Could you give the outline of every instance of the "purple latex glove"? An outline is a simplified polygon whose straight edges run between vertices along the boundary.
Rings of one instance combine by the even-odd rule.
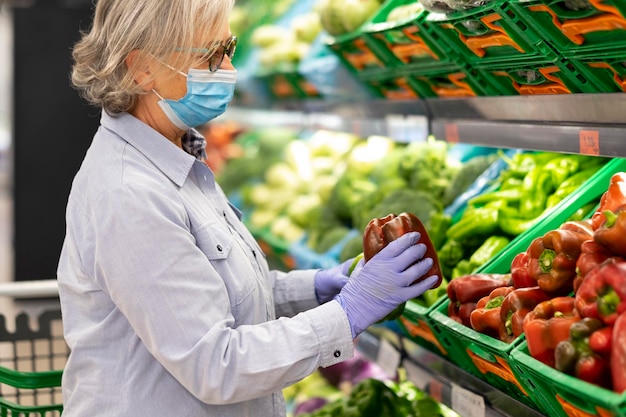
[[[338,294],[348,281],[348,271],[354,259],[350,259],[332,268],[318,271],[315,276],[314,281],[315,292],[318,302],[322,304],[333,299]]]
[[[426,252],[426,246],[418,242],[421,235],[417,232],[411,232],[403,235],[390,243],[359,269],[355,268],[349,281],[335,298],[345,311],[349,321],[354,338],[371,325],[377,322],[386,316],[402,303],[419,296],[434,285],[439,277],[433,276],[428,277],[412,285],[415,280],[423,277],[431,267],[433,262],[431,258],[422,258]]]

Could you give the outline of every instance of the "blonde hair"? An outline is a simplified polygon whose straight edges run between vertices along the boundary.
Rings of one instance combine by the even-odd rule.
[[[176,48],[191,49],[197,47],[198,35],[206,34],[201,40],[211,39],[210,49],[216,47],[228,27],[228,17],[235,0],[99,0],[96,5],[92,26],[75,45],[72,54],[74,62],[71,77],[72,84],[88,102],[112,114],[132,110],[139,95],[145,93],[135,82],[125,63],[126,57],[136,49],[145,53],[138,54],[138,66],[150,56],[165,61],[170,61],[172,66],[179,68],[191,67],[198,57],[191,54],[174,54],[178,62],[171,62],[172,53]]]

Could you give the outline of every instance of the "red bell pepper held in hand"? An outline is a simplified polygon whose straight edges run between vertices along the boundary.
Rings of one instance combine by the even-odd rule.
[[[585,241],[594,239],[591,235],[563,229],[558,229],[547,232],[543,237],[535,239],[528,248],[529,260],[529,273],[536,281],[538,286],[544,291],[555,294],[567,294],[573,290],[573,281],[576,276],[576,263],[581,252],[581,245]]]
[[[574,292],[577,292],[584,279],[589,272],[613,255],[603,246],[592,240],[582,242],[581,249],[581,254],[580,254],[576,264],[576,271],[577,275],[574,279],[573,286]]]
[[[509,343],[510,341],[507,335],[504,327],[504,323],[501,319],[500,314],[502,304],[506,296],[515,289],[511,286],[497,288],[487,296],[480,299],[475,308],[471,313],[470,318],[470,323],[472,328],[479,332],[501,340]]]
[[[528,267],[529,256],[528,252],[522,252],[517,255],[514,258],[511,265],[511,273],[513,284],[516,288],[520,288],[533,287],[537,285],[537,283],[530,274]]]
[[[557,297],[540,303],[530,312],[526,316],[523,323],[523,327],[530,355],[536,359],[551,367],[555,367],[555,348],[560,342],[568,339],[571,325],[582,319],[575,307],[575,301],[574,297]]]
[[[626,390],[626,314],[621,314],[616,320],[613,327],[611,351],[611,365],[613,388],[614,391],[621,393]]]
[[[596,230],[594,234],[594,241],[606,248],[615,255],[626,257],[626,205],[622,205],[613,211],[607,210],[603,212],[605,216],[605,220]]]
[[[538,304],[551,298],[546,292],[536,286],[534,287],[518,288],[508,294],[504,299],[500,311],[501,319],[505,326],[505,331],[509,338],[513,339],[519,337],[523,332],[523,325],[524,319]]]
[[[421,236],[419,242],[424,244],[427,250],[424,256],[432,258],[433,264],[431,268],[424,276],[424,278],[434,275],[438,276],[438,280],[432,288],[436,288],[441,284],[443,279],[438,258],[436,251],[424,226],[417,216],[411,213],[404,212],[398,215],[390,214],[382,218],[371,219],[364,231],[363,238],[363,249],[365,262],[369,261],[372,257],[392,241],[409,232],[418,231]]]
[[[626,204],[626,172],[620,172],[613,175],[608,188],[601,198],[599,207],[592,216],[591,223],[593,229],[596,231],[605,220],[604,211],[608,210],[613,211],[622,205]]]
[[[488,296],[494,289],[511,285],[511,278],[510,274],[472,274],[459,277],[449,282],[446,290],[450,302],[448,308],[448,316],[454,320],[466,326],[471,327],[470,319],[470,315],[476,306],[476,303],[483,297]]]
[[[617,317],[626,311],[626,261],[619,261],[614,258],[609,258],[600,265],[589,272],[582,283],[576,294],[576,308],[583,317],[597,318],[601,320],[607,325],[611,325],[616,321]]]

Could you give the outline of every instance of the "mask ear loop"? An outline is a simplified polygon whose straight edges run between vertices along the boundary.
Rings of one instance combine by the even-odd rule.
[[[151,54],[155,60],[156,60],[163,65],[183,76],[188,79],[188,74],[187,74],[163,61],[157,57]],[[153,87],[152,92],[161,100],[165,100]]]
[[[188,75],[180,70],[163,61],[157,57],[151,54],[150,55],[156,60],[163,65],[174,71],[183,76],[188,79]]]
[[[152,92],[161,100],[165,100],[153,87]]]

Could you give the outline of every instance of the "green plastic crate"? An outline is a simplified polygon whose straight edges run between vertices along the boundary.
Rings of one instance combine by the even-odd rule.
[[[600,92],[626,92],[626,48],[613,54],[599,54],[599,56],[578,60],[572,60],[578,65],[583,67],[595,77],[597,83],[600,87]]]
[[[418,74],[412,72],[410,68],[406,68],[398,71],[396,76],[402,76],[406,78],[409,85],[422,97],[439,97],[443,98],[450,97],[457,98],[481,96],[485,96],[502,95],[502,92],[494,84],[487,80],[479,70],[465,66],[450,64],[440,69]]]
[[[387,22],[387,18],[392,10],[399,6],[416,3],[414,0],[392,0],[385,2],[377,14],[362,29],[364,35],[370,43],[377,46],[377,50],[386,66],[391,67],[409,67],[413,73],[418,73],[440,69],[448,64],[459,60],[456,52],[440,39],[437,34],[427,30],[424,24],[429,12],[424,10],[414,15],[397,21]]]
[[[524,403],[546,412],[543,402],[536,397],[536,393],[517,373],[517,369],[512,365],[511,353],[524,340],[522,335],[509,344],[480,333],[455,321],[448,316],[449,299],[445,299],[430,315],[436,336],[448,352],[452,362],[504,392]],[[626,170],[626,159],[616,158],[610,161],[580,187],[543,216],[533,227],[517,237],[495,258],[480,268],[478,272],[489,273],[509,273],[512,260],[519,253],[525,251],[533,240],[558,227],[580,208],[599,199],[606,189],[613,174]]]
[[[434,89],[430,79],[426,76],[418,77],[412,74],[399,73],[396,71],[383,71],[375,76],[363,74],[359,74],[359,79],[370,91],[374,96],[384,98],[390,100],[407,100],[434,97],[438,97],[436,87]],[[453,90],[458,91],[459,96],[465,96],[476,95],[469,86],[463,85],[462,87],[454,86]],[[467,93],[462,93],[465,91],[470,91]],[[446,73],[441,76],[445,77]]]
[[[605,81],[583,64],[560,56],[553,52],[549,52],[542,58],[531,60],[527,62],[520,62],[513,64],[493,65],[479,71],[484,77],[506,95],[530,95],[551,94],[596,93],[606,91],[604,85]]]
[[[291,71],[275,72],[257,75],[257,79],[266,86],[271,97],[276,100],[289,99],[295,98],[297,99],[316,98],[320,97],[320,93],[315,86],[295,69]]]
[[[438,354],[443,357],[449,357],[450,353],[437,337],[437,333],[433,331],[433,326],[429,319],[429,313],[445,300],[447,296],[442,296],[440,300],[430,307],[426,307],[419,304],[413,300],[409,300],[406,304],[405,309],[402,315],[398,320],[402,332],[412,341],[434,353]]]
[[[330,50],[334,52],[348,69],[354,73],[359,74],[374,72],[387,68],[385,61],[374,51],[376,50],[368,41],[366,37],[364,37],[362,32],[357,31],[352,33],[340,36],[329,38],[326,43]]]
[[[626,415],[626,393],[617,393],[586,382],[561,372],[533,358],[529,354],[527,342],[523,341],[513,351],[511,355],[513,365],[518,375],[525,385],[534,388],[535,397],[549,416],[560,417],[583,416],[590,417],[594,416],[601,417],[617,417]]]
[[[544,36],[550,44],[564,56],[573,58],[618,50],[626,48],[626,3],[622,0],[581,0],[575,2],[584,7],[574,10],[571,0],[532,0],[530,1],[515,1],[511,3],[512,9],[521,16],[524,21],[538,33]]]
[[[437,13],[431,13],[424,23],[430,32],[437,34],[446,43],[459,54],[462,60],[474,68],[481,68],[492,63],[512,63],[542,56],[551,49],[542,37],[522,20],[518,13],[507,0],[495,0],[482,6],[466,10],[452,12],[447,14]]]

